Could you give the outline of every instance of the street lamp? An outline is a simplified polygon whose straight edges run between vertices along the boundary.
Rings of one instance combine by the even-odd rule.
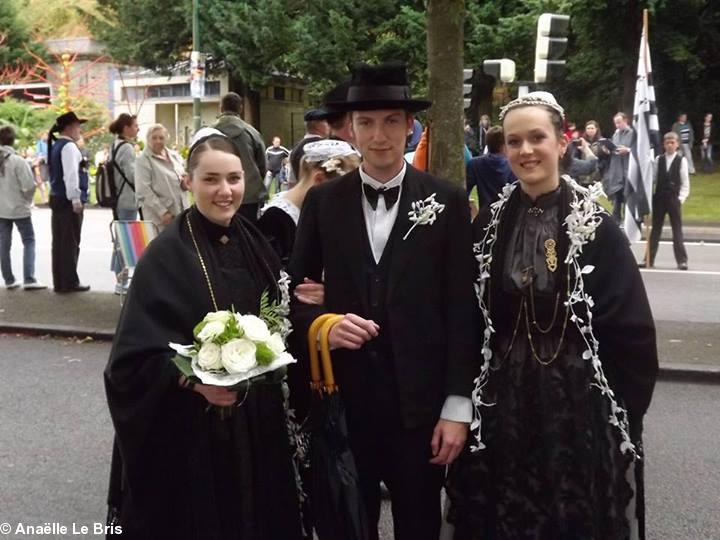
[[[191,64],[190,68],[191,72],[191,94],[193,98],[193,124],[194,132],[197,132],[201,126],[201,98],[204,97],[205,83],[205,62],[200,50],[199,6],[199,0],[193,0],[192,9],[192,21],[193,49],[191,55]]]

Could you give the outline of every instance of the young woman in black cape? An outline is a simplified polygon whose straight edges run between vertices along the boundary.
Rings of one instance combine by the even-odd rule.
[[[568,146],[562,134],[563,111],[550,93],[534,92],[511,102],[501,114],[509,163],[520,182],[505,189],[499,201],[480,215],[474,224],[478,265],[478,299],[484,317],[484,342],[481,373],[473,396],[476,412],[474,449],[468,449],[454,465],[448,479],[448,493],[451,503],[448,519],[455,525],[454,540],[529,538],[540,540],[622,540],[644,538],[641,424],[652,395],[658,368],[654,326],[643,284],[626,238],[613,221],[597,204],[600,187],[582,188],[569,177],[560,177],[560,161]]]
[[[148,248],[137,267],[118,326],[105,376],[106,393],[116,433],[116,446],[122,466],[120,489],[111,494],[110,503],[116,506],[124,538],[226,540],[292,540],[301,538],[298,499],[280,383],[254,384],[241,395],[221,387],[187,383],[172,363],[168,342],[187,344],[193,341],[193,328],[208,312],[233,308],[236,312],[258,314],[262,291],[278,296],[279,261],[260,233],[236,212],[241,204],[244,186],[241,160],[232,141],[214,134],[195,143],[188,158],[189,184],[196,204],[178,217]],[[231,417],[217,415],[218,407],[233,407]]]

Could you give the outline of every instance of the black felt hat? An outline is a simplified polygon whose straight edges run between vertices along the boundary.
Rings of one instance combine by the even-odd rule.
[[[416,112],[429,108],[432,103],[425,99],[413,99],[411,93],[404,64],[394,63],[387,63],[375,66],[366,64],[360,64],[355,67],[344,99],[339,99],[339,94],[332,98],[326,97],[325,107],[331,111],[346,111],[392,109],[403,109],[409,112]]]
[[[80,119],[75,113],[71,111],[63,114],[57,117],[55,124],[58,131],[61,131],[71,124],[78,123],[82,124],[88,121],[85,119]]]

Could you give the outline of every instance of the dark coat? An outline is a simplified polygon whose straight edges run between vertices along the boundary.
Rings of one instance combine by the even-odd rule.
[[[473,286],[474,262],[471,247],[471,232],[467,199],[464,191],[458,187],[408,166],[403,183],[398,213],[386,250],[391,249],[385,299],[387,322],[383,330],[391,335],[392,360],[399,390],[400,415],[405,428],[425,426],[437,421],[446,395],[470,396],[474,378],[479,369],[479,313]],[[292,305],[291,316],[297,335],[304,336],[310,324],[322,312],[352,313],[370,319],[369,280],[367,273],[368,257],[372,257],[362,207],[362,191],[359,170],[310,189],[304,203],[289,270],[296,284],[306,277],[320,281],[324,270],[325,306]],[[336,375],[347,404],[361,406],[367,398],[360,383],[371,361],[368,346],[357,351],[339,350],[333,353]],[[412,202],[424,199],[433,194],[445,208],[433,225],[418,225],[404,241],[404,236],[413,224],[408,218]]]

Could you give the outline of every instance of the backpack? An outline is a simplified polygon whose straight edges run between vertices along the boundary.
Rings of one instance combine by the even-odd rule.
[[[115,160],[117,152],[122,145],[128,143],[124,141],[113,149],[111,156],[105,161],[98,165],[96,173],[96,196],[97,204],[102,207],[116,209],[119,197],[126,184],[135,192],[135,187],[126,177],[122,170],[117,164]],[[120,174],[123,180],[118,190],[116,186],[115,177],[116,172]]]

